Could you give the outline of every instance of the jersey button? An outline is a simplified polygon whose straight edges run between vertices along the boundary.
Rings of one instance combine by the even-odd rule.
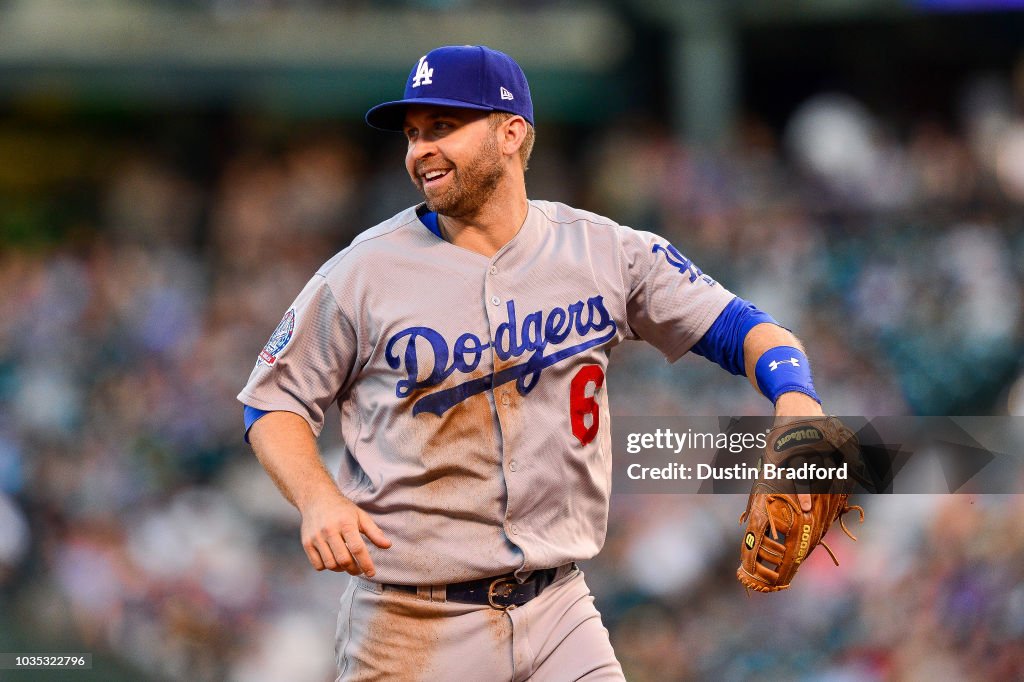
[[[516,460],[512,460],[509,465],[509,469],[513,472],[517,471],[518,467]]]
[[[519,529],[517,525],[513,524],[510,528],[511,532],[515,535],[519,533]]]
[[[495,275],[493,274],[497,274],[498,270],[497,266],[492,265],[489,270],[490,274]]]
[[[492,296],[490,300],[493,305],[499,305],[500,303],[500,298],[497,296]]]

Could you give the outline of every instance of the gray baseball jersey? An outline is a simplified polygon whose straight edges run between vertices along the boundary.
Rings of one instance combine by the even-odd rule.
[[[239,401],[263,411],[284,410],[302,415],[318,435],[328,406],[339,403],[344,454],[337,479],[342,492],[371,515],[394,544],[389,550],[369,546],[380,582],[418,585],[451,583],[511,572],[521,573],[593,557],[604,543],[611,481],[611,442],[605,373],[611,348],[626,339],[644,339],[675,361],[699,340],[733,296],[663,239],[558,203],[532,201],[519,234],[490,258],[448,243],[428,230],[413,207],[364,233],[322,267],[302,291],[263,350]]]

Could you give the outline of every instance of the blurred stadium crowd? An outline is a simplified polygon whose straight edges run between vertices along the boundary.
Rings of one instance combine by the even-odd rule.
[[[416,200],[401,165],[402,142],[341,126],[259,122],[239,116],[117,130],[77,118],[66,124],[29,112],[0,122],[0,183],[0,443],[0,622],[24,647],[91,651],[126,663],[126,679],[332,680],[334,614],[346,577],[313,573],[298,545],[297,520],[241,441],[241,407],[235,400],[263,343],[310,274],[359,232]],[[724,150],[687,145],[654,122],[631,118],[569,135],[539,127],[539,148],[527,180],[533,197],[561,200],[664,235],[725,286],[769,311],[807,342],[827,409],[838,414],[1024,414],[1022,383],[1024,248],[1024,96],[1007,83],[979,82],[964,100],[964,119],[956,127],[924,119],[901,131],[845,96],[822,94],[801,107],[781,134],[747,120]],[[820,552],[807,564],[791,594],[747,597],[734,579],[736,519],[745,501],[731,496],[616,496],[606,550],[585,567],[630,680],[719,679],[1021,679],[1024,673],[1024,502],[1021,497],[905,496],[869,500],[860,543],[837,540],[838,570]],[[746,383],[697,357],[668,367],[653,351],[620,348],[608,382],[616,414],[766,414],[768,406]],[[337,428],[320,440],[331,458]]]

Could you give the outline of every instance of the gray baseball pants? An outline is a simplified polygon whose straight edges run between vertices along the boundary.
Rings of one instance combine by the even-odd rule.
[[[623,673],[581,571],[575,569],[555,581],[538,596],[522,606],[503,611],[484,605],[448,602],[422,587],[418,594],[383,589],[381,585],[355,577],[342,597],[337,630],[336,653],[339,673],[336,682],[360,682],[372,680],[416,681],[420,680],[568,682],[581,679],[589,682],[624,681]]]

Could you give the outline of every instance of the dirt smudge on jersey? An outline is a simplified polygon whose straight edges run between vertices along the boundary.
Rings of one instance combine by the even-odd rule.
[[[512,564],[511,552],[507,547],[499,524],[505,510],[505,489],[501,466],[499,434],[490,391],[468,397],[440,415],[425,413],[417,414],[418,430],[419,453],[423,472],[409,480],[411,507],[431,515],[431,537],[424,541],[416,557],[409,557],[409,565],[426,583],[457,582],[505,572]],[[442,537],[458,538],[463,546],[449,555],[438,554]],[[479,370],[437,388],[450,388],[463,382],[487,376],[489,371]]]
[[[494,437],[494,415],[486,392],[474,395],[453,406],[440,416],[431,415],[432,421],[428,421],[430,431],[424,443],[424,452],[449,450],[453,446],[468,442],[481,445],[493,443]],[[452,387],[461,383],[484,377],[484,373],[479,369],[466,376],[452,383]],[[447,382],[439,389],[450,388]]]
[[[441,416],[421,415],[426,423],[421,455],[427,476],[421,490],[433,503],[458,508],[475,499],[493,499],[496,474],[500,467],[495,417],[488,395],[483,393],[470,397],[452,407]],[[485,375],[478,370],[469,375],[471,380]]]

